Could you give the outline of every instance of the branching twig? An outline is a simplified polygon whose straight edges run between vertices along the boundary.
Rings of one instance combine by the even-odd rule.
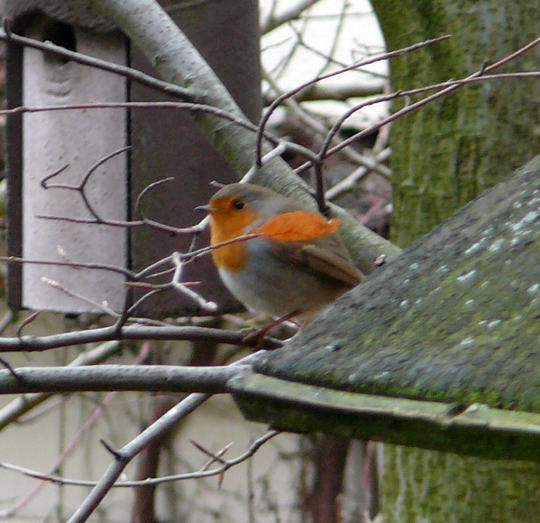
[[[284,101],[289,99],[296,94],[313,85],[318,82],[344,73],[382,60],[386,60],[409,53],[449,38],[449,34],[437,38],[424,41],[402,49],[386,53],[351,65],[330,73],[322,75],[291,90],[277,97],[276,99],[270,106],[261,119],[257,136],[256,147],[256,165],[261,167],[262,141],[267,123],[274,110]],[[316,199],[319,210],[322,214],[327,214],[327,207],[325,199],[324,178],[322,173],[324,156],[319,154],[318,160],[309,164],[315,167],[316,189]],[[331,140],[334,138],[335,133],[328,139]],[[342,144],[349,141],[345,140]],[[339,148],[342,150],[345,146]]]
[[[262,436],[254,441],[245,452],[235,458],[228,460],[220,460],[221,466],[208,470],[204,468],[208,465],[202,466],[200,471],[182,474],[173,475],[136,481],[120,481],[113,484],[111,488],[129,488],[162,484],[177,481],[197,479],[205,478],[220,475],[227,470],[245,461],[254,455],[265,443],[279,434],[279,431],[272,430]],[[16,472],[32,478],[38,479],[61,485],[73,486],[92,487],[96,485],[96,481],[89,481],[64,478],[50,474],[44,474],[37,471],[4,462],[0,462],[0,468]]]
[[[361,108],[374,103],[391,100],[400,96],[410,96],[417,93],[438,88],[443,87],[441,90],[416,102],[409,104],[372,126],[348,138],[338,145],[332,148],[329,148],[331,137],[326,142],[319,154],[319,160],[323,154],[326,157],[337,152],[357,140],[402,117],[411,112],[412,112],[437,99],[447,95],[465,85],[474,82],[504,78],[528,76],[540,76],[540,72],[516,73],[509,73],[502,75],[486,75],[491,72],[522,55],[526,52],[540,44],[540,38],[537,38],[519,49],[496,62],[490,65],[483,67],[476,72],[463,79],[457,80],[452,80],[443,83],[412,90],[405,92],[399,92],[387,95],[371,101],[366,102],[354,108],[353,112]],[[300,172],[311,166],[308,161],[296,171]],[[337,126],[337,122],[331,132],[336,132]],[[351,115],[349,114],[341,118],[341,120]]]
[[[111,159],[129,150],[132,147],[129,146],[123,147],[104,156],[91,166],[84,175],[81,182],[77,185],[72,185],[57,183],[49,183],[55,178],[69,167],[69,164],[43,178],[41,181],[42,188],[46,190],[51,189],[63,189],[78,192],[83,200],[85,206],[97,223],[103,223],[97,212],[91,203],[85,191],[86,186],[94,172],[101,166]],[[126,222],[119,222],[119,224],[123,224]]]
[[[113,399],[117,391],[112,391],[100,402],[94,411],[78,430],[68,443],[54,462],[49,468],[48,474],[53,474],[75,448],[82,437],[98,419],[100,419],[103,413],[103,407]],[[74,367],[81,365],[95,364],[113,354],[117,351],[119,344],[115,342],[111,343],[110,342],[79,357],[68,365]],[[16,502],[12,508],[4,510],[0,513],[1,517],[9,517],[14,515],[32,500],[42,489],[48,481],[44,480],[39,484],[35,485],[29,492]],[[52,395],[49,393],[37,393],[23,395],[25,408],[23,412],[19,407],[19,412],[14,414],[19,416],[24,412],[34,407]],[[144,344],[132,365],[138,365],[142,363],[147,356],[147,344]],[[11,403],[17,403],[17,400]]]
[[[211,394],[197,393],[192,393],[149,426],[121,449],[115,452],[115,460],[89,494],[70,519],[68,523],[79,523],[87,520],[88,516],[93,512],[115,483],[127,464],[141,451],[169,430],[176,424],[211,397]],[[229,365],[233,367],[251,364],[261,356],[262,352],[260,351]]]
[[[320,136],[326,136],[328,131],[326,126],[315,118],[307,113],[295,99],[287,97],[284,101],[290,111],[299,118],[299,120],[315,133]],[[313,159],[313,153],[311,153],[310,164],[315,167],[316,181],[316,189],[315,191],[319,212],[326,215],[327,211],[325,202],[321,195],[323,195],[323,176],[322,176],[323,162],[318,155]],[[388,176],[388,170],[376,164],[368,158],[349,148],[343,152],[348,160],[373,170],[384,176]],[[268,74],[264,74],[266,79],[274,91],[279,94],[279,89],[274,81],[270,78]]]
[[[83,502],[68,521],[68,523],[77,523],[86,521],[112,487],[128,463],[148,445],[165,431],[169,429],[211,397],[207,394],[193,393],[176,405],[122,448],[118,451],[114,451],[115,458],[101,479],[94,487]]]
[[[226,120],[245,129],[254,133],[258,133],[258,126],[244,119],[236,117],[225,111],[210,105],[178,102],[95,102],[93,103],[39,106],[20,106],[9,109],[0,109],[0,115],[8,115],[56,111],[114,109],[176,109],[209,114]],[[266,131],[263,137],[275,146],[282,146],[313,161],[316,157],[315,153],[309,149],[298,144],[280,138]],[[145,220],[126,222],[111,222],[106,224],[114,226],[137,227],[158,224],[146,218]],[[192,233],[191,228],[180,229],[165,225],[159,223],[159,228],[171,233],[182,234]],[[94,223],[94,220],[81,220],[73,219],[69,221],[80,223]],[[140,199],[143,193],[156,186],[152,183],[141,192]],[[65,166],[60,170],[52,174],[57,174],[69,166]],[[158,185],[166,181],[166,179],[154,183]],[[53,217],[59,219],[69,220],[69,218]],[[47,218],[45,215],[40,217]]]
[[[41,183],[44,189],[63,189],[79,192],[84,204],[93,218],[78,218],[67,216],[38,215],[40,219],[57,220],[73,223],[104,225],[115,227],[141,227],[146,226],[169,233],[181,235],[200,233],[206,226],[206,219],[194,226],[180,228],[160,223],[145,216],[141,211],[140,204],[143,197],[151,190],[173,178],[164,179],[153,183],[143,189],[137,199],[136,204],[136,209],[143,219],[130,221],[120,220],[113,220],[100,216],[91,203],[85,191],[85,187],[91,176],[98,167],[113,157],[129,149],[129,147],[124,147],[102,158],[87,171],[78,185],[58,184],[50,184],[50,180],[64,172],[70,165],[66,165],[44,178]],[[245,120],[235,117],[224,111],[208,105],[176,102],[104,102],[98,103],[60,105],[36,107],[20,106],[12,109],[0,110],[0,115],[30,113],[48,111],[56,111],[121,108],[142,109],[184,109],[189,111],[206,113],[226,119],[255,133],[259,129],[255,125]],[[295,143],[281,139],[265,131],[264,137],[278,148],[279,152],[273,150],[263,157],[262,166],[287,150],[292,151],[312,161],[317,160],[314,152],[307,148]],[[245,181],[256,173],[257,168],[251,168],[242,180]]]
[[[179,253],[175,252],[172,256],[172,261],[175,266],[174,274],[171,282],[174,289],[180,293],[188,297],[197,303],[201,309],[207,312],[215,312],[219,306],[213,301],[208,301],[181,282],[182,274],[185,263]]]
[[[434,44],[449,38],[449,34],[437,38],[428,40],[394,51],[390,52],[365,60],[356,63],[346,67],[308,81],[276,98],[276,99],[265,113],[259,125],[259,129],[257,138],[256,153],[256,164],[260,165],[262,153],[262,140],[266,125],[270,117],[276,108],[286,99],[291,97],[318,82],[337,75],[344,74],[342,73],[381,61],[389,59],[408,53],[413,52],[423,47]]]
[[[350,174],[341,180],[325,192],[325,198],[329,201],[350,190],[365,176],[371,172],[371,170],[365,167],[361,166]],[[387,160],[390,156],[391,152],[390,148],[386,148],[374,157],[376,162],[382,162]]]
[[[181,293],[197,303],[204,311],[212,313],[218,309],[215,302],[206,300],[199,294],[189,288],[189,282],[180,282],[184,265],[200,257],[208,254],[213,250],[230,244],[249,240],[259,236],[255,234],[247,234],[228,241],[181,254],[176,252],[148,266],[137,273],[128,270],[121,267],[102,264],[81,263],[69,261],[35,260],[12,257],[4,258],[0,257],[0,261],[6,261],[12,263],[50,265],[48,266],[64,266],[72,268],[83,268],[110,271],[126,276],[128,280],[126,284],[131,289],[138,286],[149,288],[149,292],[138,299],[136,303],[120,312],[116,312],[110,308],[107,302],[97,302],[67,288],[57,281],[45,277],[41,279],[47,284],[70,296],[90,304],[117,319],[116,331],[120,330],[137,307],[144,301],[155,294],[169,289],[173,289]],[[141,280],[163,275],[172,271],[172,278],[168,283],[156,284],[141,282]],[[160,268],[166,264],[172,264],[172,269],[161,270],[157,273],[152,273],[156,268]],[[194,231],[199,230],[206,225],[205,219],[197,225],[191,228]],[[115,339],[121,334],[113,333],[108,339]],[[33,350],[29,348],[25,350]]]

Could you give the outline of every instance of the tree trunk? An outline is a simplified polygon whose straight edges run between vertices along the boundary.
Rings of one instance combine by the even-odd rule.
[[[535,520],[540,512],[539,489],[540,464],[528,462],[486,460],[440,452],[422,451],[412,448],[385,445],[385,451],[382,506],[385,523],[397,523],[427,521],[435,523],[444,522],[483,523],[529,523]]]
[[[393,241],[404,247],[430,230],[471,199],[532,158],[540,149],[540,134],[538,130],[538,101],[540,97],[540,84],[536,78],[497,80],[464,87],[453,94],[395,122],[392,128],[392,161],[394,192]],[[448,40],[402,56],[391,61],[391,82],[393,91],[409,89],[467,76],[481,68],[483,64],[493,62],[509,54],[537,37],[540,3],[527,0],[422,0],[406,0],[399,2],[388,0],[373,0],[372,4],[379,19],[388,49],[393,50],[427,39],[447,34],[453,36]],[[499,70],[506,72],[536,70],[540,61],[540,46]],[[394,111],[404,105],[405,99],[398,99],[393,106]]]
[[[538,108],[540,85],[537,80],[509,79],[466,87],[454,94],[396,122],[392,129],[392,158],[394,193],[393,239],[402,246],[407,245],[445,219],[451,213],[539,151]],[[540,511],[540,465],[525,462],[493,461],[386,445],[382,504],[386,522],[420,521],[515,522],[532,520]],[[540,4],[526,0],[459,0],[452,2],[437,0],[394,2],[390,0],[371,0],[390,50],[444,34],[452,34],[451,40],[393,60],[391,64],[392,90],[408,89],[468,75],[481,68],[482,64],[499,59],[535,38],[540,17]],[[504,68],[504,72],[534,70],[539,62],[540,51],[538,47]],[[394,111],[404,104],[402,100],[395,103]]]

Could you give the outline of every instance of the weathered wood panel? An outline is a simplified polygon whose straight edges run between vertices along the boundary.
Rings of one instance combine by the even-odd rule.
[[[47,260],[107,264],[124,267],[127,259],[127,234],[125,229],[44,219],[40,216],[57,216],[82,219],[92,218],[78,193],[62,189],[45,189],[42,185],[43,178],[69,163],[69,168],[48,183],[79,184],[88,168],[101,158],[126,144],[126,112],[120,109],[82,110],[28,113],[23,116],[22,140],[23,176],[22,256],[29,260]],[[125,293],[124,278],[117,273],[64,267],[24,264],[22,272],[22,305],[27,308],[70,312],[101,311],[99,304],[105,302],[116,311],[122,306]],[[23,105],[35,107],[85,103],[92,101],[117,101],[126,99],[126,82],[123,78],[46,55],[34,49],[23,49]],[[127,160],[122,154],[101,166],[88,183],[87,195],[101,216],[118,220],[126,219],[127,210]],[[125,48],[121,34],[98,34],[72,26],[77,51],[117,63],[125,63]],[[28,36],[40,39],[46,38],[52,22],[38,23]],[[65,292],[46,281],[55,281],[70,292]],[[70,26],[62,25],[65,32]]]

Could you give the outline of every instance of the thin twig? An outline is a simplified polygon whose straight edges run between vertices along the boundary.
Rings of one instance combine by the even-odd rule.
[[[450,35],[443,35],[443,36],[417,43],[407,47],[358,62],[346,67],[319,77],[306,82],[276,98],[276,99],[265,113],[261,120],[257,137],[256,150],[256,164],[260,166],[262,151],[262,140],[266,125],[271,115],[274,111],[282,102],[314,84],[325,79],[342,74],[345,72],[381,61],[393,58],[408,53],[413,52],[419,49],[450,38]]]
[[[269,32],[281,25],[299,18],[304,11],[319,1],[320,0],[301,0],[296,3],[288,6],[279,13],[276,14],[272,13],[261,23],[261,35]]]
[[[203,445],[192,439],[190,441],[197,449],[211,458],[208,463],[202,467],[207,469],[209,465],[217,461],[221,464],[223,464],[227,461],[222,458],[222,457],[232,445],[232,442],[228,443],[221,449],[218,452],[214,453],[205,448]]]
[[[24,335],[20,337],[0,337],[0,352],[40,352],[57,348],[95,342],[130,340],[144,340],[148,339],[161,340],[211,341],[235,345],[251,347],[257,346],[255,340],[246,340],[244,335],[240,332],[209,328],[197,327],[153,326],[126,326],[118,330],[114,326],[41,336]],[[263,348],[280,348],[284,342],[266,336]]]
[[[17,328],[17,329],[16,333],[18,338],[21,339],[23,335],[23,331],[25,327],[31,324],[39,315],[41,311],[35,311],[21,321]]]
[[[254,455],[265,443],[279,434],[281,432],[273,430],[265,434],[253,442],[245,452],[235,458],[228,460],[224,460],[220,467],[204,471],[204,467],[199,471],[188,473],[152,478],[136,481],[120,481],[113,484],[111,488],[128,488],[155,485],[172,482],[205,478],[220,475],[224,472],[232,467],[245,461]],[[80,480],[60,477],[52,474],[45,474],[34,470],[3,462],[0,462],[0,468],[16,472],[32,478],[48,481],[56,484],[70,486],[92,487],[98,484],[94,481]]]
[[[201,309],[207,312],[214,312],[217,310],[218,306],[216,302],[206,300],[200,295],[192,290],[180,281],[182,277],[183,268],[185,263],[182,256],[176,251],[172,256],[172,261],[175,266],[175,271],[171,282],[174,289],[197,303]]]
[[[514,52],[506,56],[500,60],[490,65],[483,67],[474,73],[462,79],[449,81],[442,84],[420,88],[423,91],[430,90],[443,86],[441,90],[416,102],[409,104],[372,126],[346,139],[339,145],[329,148],[329,141],[324,147],[324,157],[334,154],[355,141],[404,116],[409,113],[414,111],[441,97],[445,96],[458,89],[473,82],[503,78],[527,76],[540,76],[540,72],[516,73],[501,75],[485,75],[515,59],[536,46],[540,44],[540,38],[537,38]],[[421,91],[415,89],[404,93],[400,92],[395,93],[381,97],[376,100],[366,102],[357,106],[356,110],[365,106],[382,101],[391,100],[400,96],[409,96],[417,93]],[[299,168],[298,167],[297,172],[301,172],[310,166],[308,162]],[[323,149],[321,149],[319,156],[323,153]]]
[[[271,161],[275,158],[278,157],[286,151],[288,147],[288,144],[284,142],[280,142],[276,147],[264,155],[262,159],[262,165],[265,165]],[[258,170],[257,166],[253,165],[238,183],[249,183]],[[312,158],[315,156],[311,154]]]
[[[350,190],[363,178],[372,171],[365,167],[361,166],[326,191],[325,198],[329,201]],[[375,162],[381,162],[387,160],[390,156],[391,152],[390,148],[386,148],[375,157]]]
[[[96,270],[108,271],[120,274],[129,278],[137,279],[136,274],[129,270],[119,266],[95,263],[87,263],[67,261],[42,260],[34,259],[28,259],[19,257],[11,256],[6,257],[0,256],[0,261],[10,263],[29,264],[49,266],[62,266],[76,268],[80,268]]]
[[[43,276],[39,279],[47,285],[57,290],[70,297],[81,301],[100,311],[113,317],[113,318],[117,318],[120,314],[109,307],[107,301],[98,302],[90,298],[79,293],[74,292],[63,285],[59,282],[47,277]]]
[[[145,196],[152,190],[157,187],[161,185],[169,182],[174,181],[175,177],[168,177],[156,181],[148,185],[141,191],[136,200],[135,207],[135,211],[139,214],[144,217],[144,214],[141,208],[142,201]]]
[[[14,34],[4,26],[4,31],[0,31],[0,40],[8,42],[12,42],[64,58],[80,64],[89,66],[122,76],[140,84],[145,85],[174,97],[187,101],[195,101],[197,97],[192,90],[164,81],[143,73],[141,71],[69,50],[63,47],[50,42],[45,42]]]

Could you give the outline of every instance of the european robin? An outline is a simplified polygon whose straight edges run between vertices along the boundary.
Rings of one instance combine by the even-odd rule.
[[[282,319],[292,319],[300,325],[304,325],[339,296],[359,283],[363,277],[362,273],[354,266],[337,232],[341,222],[336,219],[328,219],[300,203],[261,186],[237,183],[222,187],[211,199],[208,205],[197,207],[210,214],[211,245],[216,246],[212,252],[213,260],[225,285],[232,294],[252,312],[260,312]],[[250,234],[256,236],[221,246],[216,245]]]

